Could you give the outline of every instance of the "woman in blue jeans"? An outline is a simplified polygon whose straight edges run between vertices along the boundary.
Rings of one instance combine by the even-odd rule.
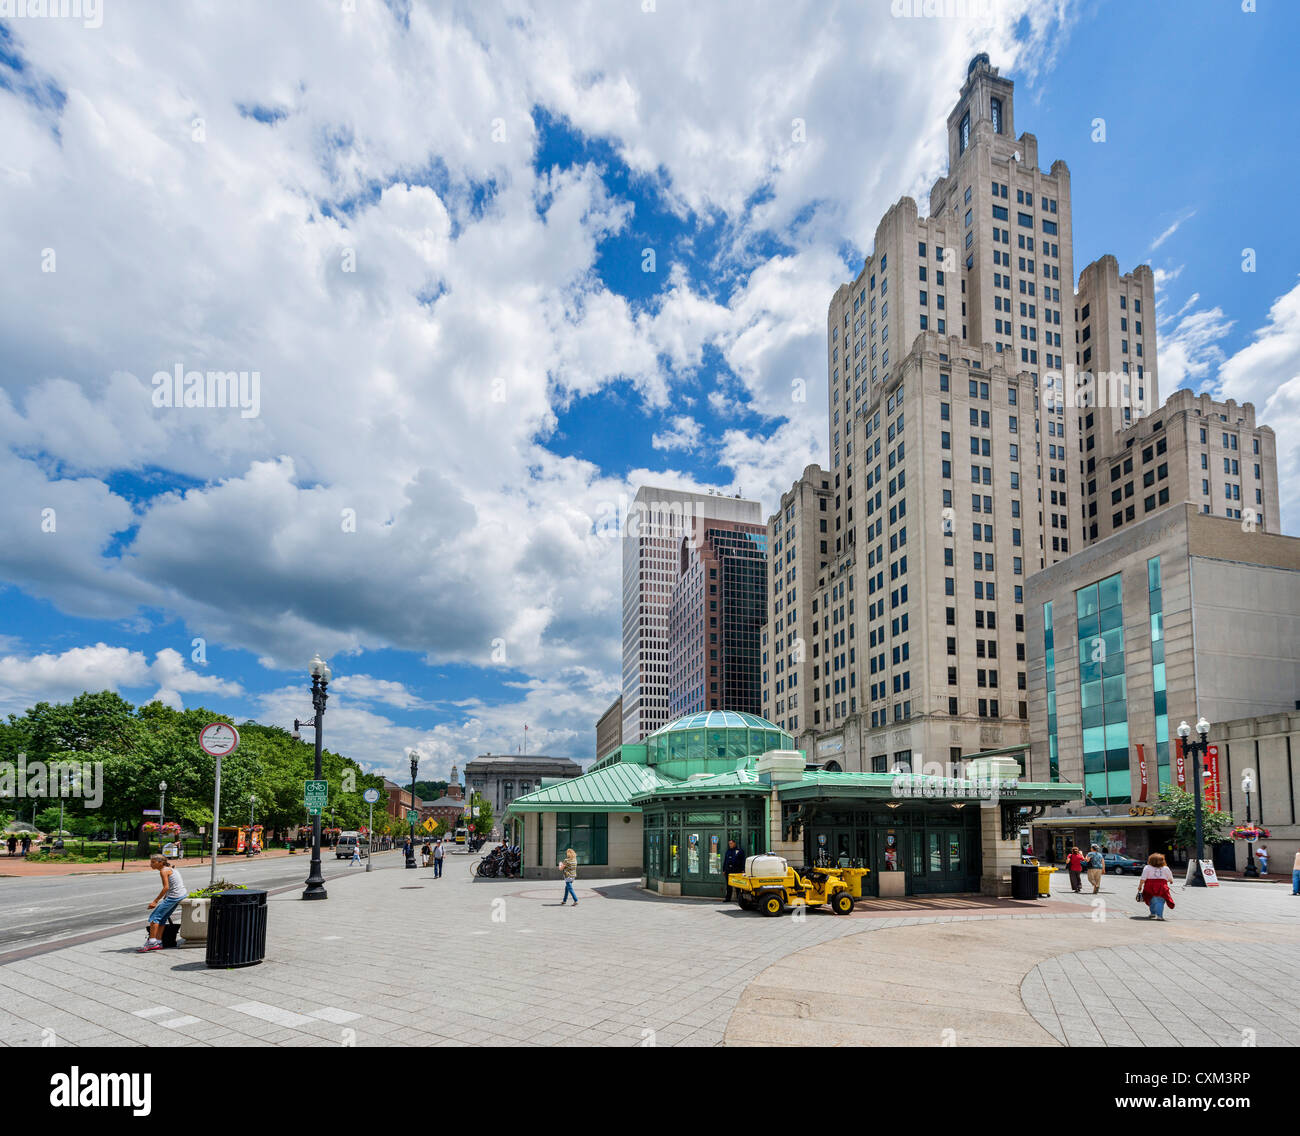
[[[565,883],[565,890],[561,905],[565,905],[571,896],[575,907],[578,903],[575,888],[578,864],[576,851],[568,847],[565,854],[565,859],[556,866],[562,870]]]

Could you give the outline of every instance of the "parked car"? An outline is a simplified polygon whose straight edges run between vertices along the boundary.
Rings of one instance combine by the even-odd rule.
[[[1103,854],[1105,865],[1105,871],[1109,874],[1114,874],[1118,875],[1129,874],[1137,875],[1141,873],[1144,863],[1121,854],[1108,852]]]

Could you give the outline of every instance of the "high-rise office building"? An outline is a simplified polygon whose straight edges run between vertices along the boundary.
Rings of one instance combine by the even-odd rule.
[[[709,522],[738,523],[762,527],[762,514],[759,502],[724,496],[642,486],[637,493],[626,515],[623,534],[623,635],[622,740],[634,744],[670,721],[670,663],[669,618],[673,590],[681,573],[681,545],[683,537]]]
[[[761,715],[760,630],[766,620],[767,530],[765,525],[700,519],[680,542],[678,577],[672,592],[669,613],[669,720],[691,713],[708,710],[729,710]]]
[[[1112,531],[1098,517],[1112,491],[1110,467],[1151,451],[1152,463],[1133,472],[1137,509],[1172,505],[1184,491],[1142,438],[1168,429],[1171,416],[1158,414],[1153,277],[1145,265],[1122,277],[1112,256],[1088,266],[1074,289],[1070,172],[1061,159],[1042,169],[1035,136],[1014,133],[1014,85],[980,54],[972,62],[948,122],[949,170],[931,189],[927,217],[906,197],[885,212],[861,272],[830,300],[827,331],[830,468],[806,470],[769,521],[771,568],[763,663],[764,714],[797,737],[810,755],[848,769],[884,770],[901,761],[950,761],[995,748],[1023,758],[1028,742],[1024,581]],[[1231,433],[1260,454],[1260,502],[1266,518],[1278,513],[1269,489],[1272,432],[1254,428],[1253,409],[1233,408]],[[1241,474],[1243,502],[1257,482]],[[1188,450],[1185,465],[1207,460]]]

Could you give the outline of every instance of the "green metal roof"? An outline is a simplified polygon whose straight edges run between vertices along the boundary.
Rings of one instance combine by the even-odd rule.
[[[539,789],[513,800],[505,813],[568,811],[639,811],[629,800],[634,795],[647,792],[661,785],[673,783],[651,767],[631,762],[619,762],[604,768]]]
[[[705,777],[692,777],[684,781],[667,781],[658,787],[638,793],[632,798],[635,803],[641,804],[653,799],[683,796],[746,793],[765,795],[770,791],[770,786],[762,783],[751,762],[742,768]]]
[[[774,724],[758,716],[742,712],[719,710],[711,710],[685,716],[660,728],[648,737],[652,738],[682,730],[696,729],[753,728],[787,733]]]

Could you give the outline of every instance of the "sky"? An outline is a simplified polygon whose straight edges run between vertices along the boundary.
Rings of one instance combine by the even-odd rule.
[[[744,494],[771,510],[807,463],[826,460],[825,311],[836,286],[856,275],[883,211],[904,195],[923,203],[946,163],[945,120],[976,51],[1016,82],[1016,128],[1037,135],[1042,165],[1064,159],[1072,173],[1076,271],[1104,253],[1157,273],[1160,395],[1181,386],[1251,402],[1277,433],[1284,531],[1300,533],[1300,238],[1294,212],[1296,99],[1290,83],[1300,6],[1285,0],[744,2],[429,3],[370,0],[84,4],[80,18],[0,18],[0,714],[96,688],[283,725],[310,714],[308,663],[319,652],[334,669],[324,739],[372,771],[397,773],[414,747],[429,778],[487,751],[528,751],[591,760],[598,716],[620,692],[620,514],[642,483]],[[176,371],[246,374],[235,405],[171,405]]]

